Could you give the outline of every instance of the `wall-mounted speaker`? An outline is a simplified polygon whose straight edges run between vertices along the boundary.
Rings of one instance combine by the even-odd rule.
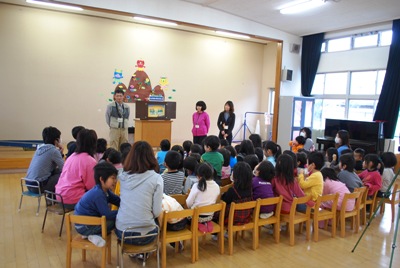
[[[282,74],[281,79],[283,81],[292,81],[293,74],[293,70],[287,69],[286,68],[282,70]]]

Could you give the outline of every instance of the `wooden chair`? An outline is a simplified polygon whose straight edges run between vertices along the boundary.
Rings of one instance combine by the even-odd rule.
[[[315,242],[318,242],[319,230],[319,221],[325,221],[324,229],[327,230],[328,228],[328,220],[330,219],[332,224],[331,231],[331,235],[333,239],[336,235],[336,214],[339,195],[338,193],[334,194],[331,194],[318,197],[316,204],[314,208],[311,212],[311,218],[313,218],[313,237]],[[328,209],[321,208],[321,204],[325,202],[332,202],[332,208]]]
[[[359,224],[362,225],[366,223],[362,221],[363,211],[365,207],[366,210],[366,202],[365,202],[367,197],[366,197],[368,190],[369,189],[365,186],[357,188],[354,188],[354,192],[361,192],[360,197],[361,198],[360,205],[360,211],[361,209],[360,216],[360,220]]]
[[[295,224],[299,224],[299,233],[303,232],[302,231],[302,223],[305,222],[306,224],[306,239],[309,240],[310,236],[310,215],[311,207],[307,206],[305,213],[300,212],[296,211],[296,208],[298,204],[305,204],[311,200],[311,196],[306,196],[298,198],[293,198],[293,200],[289,214],[282,214],[281,212],[281,222],[286,222],[287,224],[287,229],[289,229],[290,237],[290,244],[292,247],[295,243],[295,235],[294,226]]]
[[[222,201],[219,203],[215,204],[201,207],[195,208],[195,218],[192,220],[197,220],[198,222],[199,215],[203,214],[204,213],[211,213],[219,212],[219,218],[218,223],[214,222],[212,223],[213,227],[212,231],[210,232],[204,232],[204,233],[199,230],[197,230],[196,245],[196,261],[199,260],[199,237],[203,237],[204,239],[207,234],[218,234],[218,242],[219,252],[220,254],[224,254],[224,219],[226,204],[226,203]]]
[[[367,188],[363,196],[363,200],[361,201],[364,205],[361,211],[360,219],[360,223],[361,225],[365,225],[367,220],[367,207],[369,204],[369,209],[368,214],[369,212],[368,219],[369,220],[375,210],[375,207],[377,196],[378,191],[375,192],[371,199],[368,199],[368,188]]]
[[[61,228],[60,226],[59,237],[60,240],[61,236],[64,222],[65,214],[73,210],[74,209],[67,209],[65,208],[62,196],[53,192],[45,190],[46,206],[46,210],[43,221],[42,228],[42,233],[44,232],[45,222],[46,224],[47,213],[49,212],[53,213],[57,215],[62,215]],[[58,196],[59,200],[57,198]]]
[[[160,266],[159,246],[160,242],[159,240],[160,232],[158,225],[154,225],[151,229],[157,229],[156,233],[142,235],[140,236],[135,236],[129,235],[130,232],[134,232],[139,228],[145,227],[146,226],[136,227],[130,227],[126,229],[122,232],[121,240],[117,239],[117,267],[123,268],[124,264],[123,263],[123,254],[142,254],[156,252],[157,258],[157,267],[159,268]],[[148,238],[150,237],[154,237],[154,240],[148,244],[144,245],[134,245],[125,243],[126,240],[138,238]],[[143,258],[143,266],[147,265],[146,264],[146,257]]]
[[[67,250],[66,267],[70,268],[71,266],[72,249],[77,248],[82,250],[82,261],[86,261],[86,250],[90,250],[101,251],[102,256],[101,261],[101,267],[104,268],[106,267],[106,256],[107,258],[108,264],[111,264],[111,234],[107,235],[106,216],[99,217],[85,216],[71,215],[70,213],[66,213],[67,235]],[[73,237],[72,232],[72,224],[97,225],[101,225],[102,233],[101,237],[107,242],[103,247],[99,247],[95,245],[87,239],[82,238],[82,235],[79,234]]]
[[[197,227],[198,229],[197,221],[193,220],[191,221],[191,225],[184,229],[179,231],[167,231],[167,225],[168,219],[173,218],[181,218],[190,217],[194,218],[195,214],[194,209],[186,209],[181,211],[169,211],[171,212],[164,211],[162,220],[161,235],[162,259],[161,263],[163,268],[167,267],[166,266],[166,261],[167,245],[172,242],[176,242],[175,245],[175,252],[178,252],[179,248],[179,241],[191,240],[191,262],[194,263],[196,255],[196,245]]]
[[[360,221],[360,206],[363,193],[362,191],[355,191],[352,193],[347,193],[345,194],[342,202],[341,209],[340,211],[337,211],[337,220],[340,224],[341,232],[341,237],[345,237],[346,222],[346,218],[352,217],[351,218],[351,223],[352,229],[355,229],[355,233],[359,233],[358,232]],[[352,211],[346,211],[346,206],[349,199],[355,199],[355,205]]]
[[[257,224],[259,229],[259,233],[261,233],[261,227],[268,224],[274,224],[274,234],[275,242],[279,244],[280,238],[280,214],[282,203],[283,198],[284,197],[281,196],[277,197],[261,199],[256,200],[258,201],[257,205],[258,207],[257,209],[259,212],[262,206],[271,205],[276,205],[274,215],[266,219],[258,218],[258,222]]]
[[[35,180],[31,180],[26,178],[22,178],[20,179],[21,191],[21,196],[20,200],[19,207],[18,211],[22,210],[21,209],[23,197],[26,196],[36,198],[38,199],[38,205],[36,215],[37,216],[39,215],[40,205],[41,199],[43,195],[43,194],[41,191],[40,184],[39,182]],[[38,193],[34,193],[28,190],[28,187],[32,188],[37,189]]]
[[[396,180],[394,184],[393,185],[392,191],[390,196],[387,198],[381,197],[384,199],[380,210],[381,215],[385,210],[385,204],[390,204],[391,208],[392,218],[392,223],[394,222],[395,216],[395,205],[400,203],[400,180]]]
[[[244,230],[252,230],[253,234],[253,247],[252,245],[253,250],[257,249],[259,236],[258,231],[258,217],[259,213],[257,211],[257,201],[249,201],[247,202],[239,203],[237,204],[233,202],[230,205],[229,215],[227,228],[228,234],[228,241],[229,255],[233,255],[233,234],[236,233],[236,241],[237,239],[237,232],[242,230],[242,238],[244,235]],[[252,217],[249,223],[238,225],[234,224],[235,217],[235,212],[243,211],[246,210],[252,210]]]
[[[188,198],[188,193],[186,194],[174,194],[169,196],[172,197],[176,199],[178,203],[182,205],[183,208],[187,208],[186,202],[187,196]]]
[[[220,202],[221,198],[222,195],[229,190],[229,187],[230,189],[233,185],[233,183],[229,184],[228,184],[224,186],[220,187],[220,193],[216,201],[218,203]]]

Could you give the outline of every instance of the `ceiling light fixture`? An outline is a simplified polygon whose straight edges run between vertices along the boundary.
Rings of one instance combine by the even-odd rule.
[[[230,37],[239,38],[250,39],[250,37],[246,35],[238,34],[229,32],[221,31],[216,31],[217,34],[218,32],[218,34]]]
[[[281,14],[293,14],[303,12],[317,7],[322,5],[328,1],[326,0],[297,0],[289,3],[281,8],[280,11]]]
[[[177,26],[178,24],[174,22],[165,21],[161,20],[145,18],[144,17],[140,17],[134,16],[136,17],[132,17],[136,20],[148,23],[160,24],[162,25],[173,26]]]
[[[78,11],[82,11],[83,9],[79,7],[66,5],[53,3],[47,2],[38,1],[34,0],[26,0],[27,3],[41,5],[50,7],[66,9]]]

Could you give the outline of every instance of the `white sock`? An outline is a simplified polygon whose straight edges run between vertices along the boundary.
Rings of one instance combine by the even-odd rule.
[[[106,242],[101,236],[97,235],[89,235],[88,238],[88,240],[98,247],[103,247],[106,243]]]

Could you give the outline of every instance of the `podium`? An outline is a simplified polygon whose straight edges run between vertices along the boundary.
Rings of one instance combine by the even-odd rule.
[[[159,147],[161,140],[166,139],[171,140],[172,120],[145,120],[135,119],[135,142],[141,140],[146,141],[153,147]]]
[[[176,118],[176,102],[150,101],[137,101],[135,107],[135,112],[136,116],[135,123],[135,141],[143,140],[148,142],[152,147],[159,147],[162,139],[167,139],[171,142],[172,119]]]

